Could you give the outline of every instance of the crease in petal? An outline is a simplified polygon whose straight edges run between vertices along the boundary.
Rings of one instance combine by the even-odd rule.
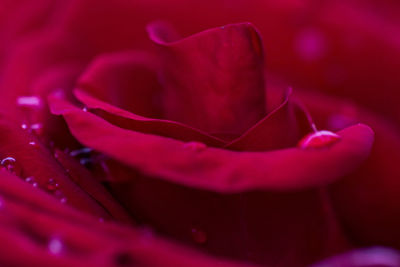
[[[89,108],[94,110],[95,113],[113,124],[126,129],[151,134],[159,135],[189,142],[194,141],[201,142],[211,146],[221,147],[226,143],[223,140],[181,123],[167,120],[150,118],[141,116],[119,108],[104,102],[80,90],[75,90],[75,96]]]
[[[301,136],[303,136],[305,133],[301,126],[301,122],[307,121],[304,112],[306,112],[291,99],[292,90],[290,87],[286,93],[283,100],[278,107],[273,110],[265,117],[239,137],[224,147],[227,149],[246,151],[262,151],[286,148],[295,146]],[[308,127],[310,131],[312,129]]]

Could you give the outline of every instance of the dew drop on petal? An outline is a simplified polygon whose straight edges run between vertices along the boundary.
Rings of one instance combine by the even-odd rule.
[[[40,123],[35,123],[31,125],[30,128],[32,130],[37,134],[40,135],[42,132],[43,125]]]
[[[38,143],[34,141],[30,141],[29,144],[31,146],[37,148],[39,147],[39,144]]]
[[[48,249],[51,254],[57,255],[61,253],[63,248],[63,244],[59,238],[53,238],[49,240],[48,245]]]
[[[25,130],[28,129],[28,125],[26,123],[22,123],[21,126],[21,128]]]
[[[67,199],[61,190],[57,189],[53,191],[54,196],[63,204],[65,204],[67,201]]]
[[[82,111],[87,112],[88,110],[88,108],[86,106],[82,108]]]
[[[46,189],[49,191],[55,191],[59,186],[58,182],[57,184],[56,181],[52,178],[50,178],[47,183],[46,185]]]
[[[194,242],[198,244],[205,244],[203,243],[207,242],[207,236],[205,232],[201,230],[196,228],[192,228],[191,231],[191,235]]]
[[[311,133],[307,135],[298,143],[298,147],[303,148],[301,149],[320,148],[327,147],[335,143],[340,140],[340,136],[330,131],[322,130],[323,131],[319,131]]]
[[[201,151],[206,149],[208,147],[203,143],[195,141],[193,141],[191,142],[186,143],[182,146],[186,149],[192,150],[195,151]]]
[[[37,108],[41,107],[42,105],[42,100],[37,96],[21,96],[17,98],[17,105],[22,107]]]
[[[38,183],[36,182],[34,177],[32,176],[28,176],[30,177],[27,177],[23,180],[26,182],[30,184],[34,187],[36,187],[34,188],[38,187]]]
[[[11,157],[5,157],[7,158],[3,158],[0,163],[1,167],[11,172],[15,172],[16,162],[15,158]]]

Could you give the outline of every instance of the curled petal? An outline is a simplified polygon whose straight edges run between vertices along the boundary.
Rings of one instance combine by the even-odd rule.
[[[63,115],[73,135],[82,143],[106,154],[130,166],[137,168],[143,172],[173,182],[189,186],[222,192],[233,192],[264,188],[284,190],[326,184],[350,172],[360,165],[369,154],[373,140],[373,131],[365,125],[356,125],[343,130],[338,133],[343,139],[329,148],[317,150],[304,150],[295,148],[266,152],[235,152],[214,148],[190,146],[182,142],[163,137],[140,133],[119,128],[88,112],[84,112],[65,101],[53,96],[49,100],[53,114]]]
[[[165,90],[163,94],[163,102],[166,118],[182,122],[193,126],[211,133],[219,133],[238,134],[242,133],[262,118],[265,113],[264,90],[263,50],[260,37],[254,27],[249,23],[234,24],[208,30],[183,39],[175,40],[175,36],[162,23],[153,23],[148,26],[149,37],[159,46],[162,61],[161,82]]]

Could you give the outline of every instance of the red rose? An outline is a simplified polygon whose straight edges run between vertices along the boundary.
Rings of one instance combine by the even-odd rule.
[[[99,1],[25,1],[7,3],[0,26],[0,33],[4,41],[0,50],[2,113],[0,124],[2,167],[0,183],[1,230],[4,243],[12,245],[0,249],[0,263],[6,265],[71,266],[240,266],[250,264],[266,266],[305,266],[353,248],[373,245],[399,247],[398,170],[390,163],[400,157],[400,143],[395,124],[400,117],[394,104],[398,100],[394,90],[400,83],[393,71],[400,58],[398,40],[387,33],[396,33],[395,3],[387,4],[388,9],[372,13],[368,3],[329,1],[319,5],[289,1],[213,2],[212,9],[208,3]],[[320,264],[363,266],[373,254],[394,266],[399,262],[396,252],[381,250],[367,250],[330,259]],[[238,20],[250,20],[258,26],[260,33],[249,23],[228,24]],[[171,26],[159,19],[169,21],[188,37],[183,37]],[[351,97],[357,104],[330,96]],[[364,56],[378,57],[383,60],[372,63]],[[389,94],[376,94],[378,88]],[[359,255],[364,261],[356,261],[354,255]]]

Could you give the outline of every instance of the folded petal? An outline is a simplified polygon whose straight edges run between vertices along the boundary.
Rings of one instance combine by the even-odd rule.
[[[164,90],[162,99],[166,118],[182,122],[211,133],[226,134],[241,134],[265,115],[264,88],[263,52],[260,37],[252,25],[248,23],[234,24],[208,30],[183,39],[176,40],[174,35],[162,23],[153,23],[148,26],[149,37],[159,46],[162,63],[161,80]]]
[[[84,104],[89,108],[96,109],[98,114],[115,124],[121,127],[137,131],[165,136],[186,141],[199,141],[214,146],[221,146],[223,141],[209,135],[208,134],[181,123],[160,119],[162,116],[162,110],[160,110],[160,104],[155,100],[159,99],[161,89],[157,79],[157,74],[154,64],[146,54],[135,52],[126,52],[102,56],[93,62],[88,68],[84,74],[80,77],[78,86],[79,90],[75,92],[75,96]]]
[[[126,52],[118,52],[101,55],[94,59],[79,78],[77,87],[104,101],[112,104],[122,109],[128,110],[139,115],[159,118],[162,114],[159,101],[160,95],[162,88],[158,81],[157,74],[158,60],[154,57],[144,52],[132,51]]]
[[[83,210],[101,217],[110,217],[106,210],[102,207],[82,190],[79,186],[72,182],[65,170],[58,164],[51,153],[34,134],[28,133],[13,123],[4,118],[0,117],[0,155],[3,162],[2,167],[7,169],[11,163],[11,170],[27,182],[33,186],[32,190],[36,190],[35,187],[40,188],[52,195],[61,202],[69,204],[79,209]]]
[[[83,144],[108,155],[145,173],[173,182],[189,186],[222,192],[233,192],[264,188],[276,189],[302,188],[317,185],[326,184],[354,170],[368,156],[373,140],[373,134],[370,128],[364,125],[357,125],[346,129],[338,133],[342,137],[341,141],[328,148],[319,150],[304,150],[295,148],[266,152],[236,152],[220,149],[207,147],[203,144],[195,143],[186,143],[167,138],[121,129],[88,112],[79,109],[59,98],[52,96],[49,100],[53,114],[63,115],[73,135]]]
[[[291,94],[291,90],[289,90],[280,105],[255,125],[238,138],[229,143],[225,148],[234,150],[249,151],[261,151],[286,148],[295,146],[299,139],[307,133],[311,131],[310,125],[308,125],[308,132],[304,131],[302,123],[303,122],[307,121],[305,114],[301,107],[296,104],[293,100],[289,99]]]
[[[189,266],[199,267],[204,266],[237,267],[250,267],[250,264],[233,263],[224,259],[211,257],[176,244],[168,240],[159,237],[141,228],[129,227],[122,225],[99,220],[68,206],[55,201],[52,197],[40,190],[35,190],[17,177],[6,171],[0,170],[1,211],[0,216],[0,241],[9,246],[3,246],[0,255],[0,266],[24,266],[28,264],[36,266],[98,266],[107,267],[120,266],[126,264],[144,266],[176,266],[180,267]]]
[[[300,266],[346,248],[347,244],[337,223],[326,193],[315,188],[319,185],[324,185],[343,176],[357,167],[368,154],[372,144],[373,133],[367,126],[361,125],[350,127],[338,133],[341,137],[340,141],[327,148],[305,150],[297,148],[266,152],[236,152],[181,142],[172,139],[130,131],[117,127],[90,113],[77,108],[62,99],[53,96],[48,99],[53,113],[63,115],[75,137],[81,142],[139,171],[133,173],[129,180],[117,180],[109,182],[112,190],[140,222],[152,225],[161,232],[215,254],[277,266]],[[305,244],[305,239],[310,240],[311,247]],[[140,172],[150,176],[142,176]],[[262,211],[269,216],[264,216]]]

